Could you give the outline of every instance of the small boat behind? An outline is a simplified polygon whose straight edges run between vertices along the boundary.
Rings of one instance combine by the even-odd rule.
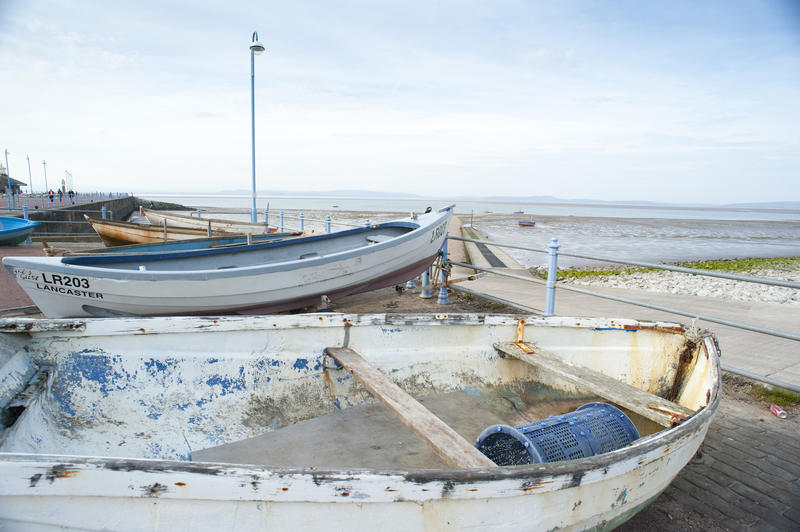
[[[24,242],[41,222],[35,221],[25,220],[21,218],[11,217],[0,217],[0,246],[12,246]]]
[[[150,255],[170,253],[183,253],[206,249],[229,248],[295,237],[303,235],[299,232],[286,232],[284,233],[270,233],[257,235],[253,234],[239,236],[231,235],[208,238],[199,238],[183,240],[170,240],[163,242],[121,245],[94,249],[79,250],[51,247],[45,242],[43,249],[46,256],[64,256],[110,254],[121,255]]]
[[[535,226],[536,222],[532,220],[519,220],[518,222],[518,226],[525,227],[531,227]]]
[[[51,257],[4,257],[3,264],[47,317],[114,316],[262,313],[301,308],[319,304],[322,296],[333,299],[407,282],[429,267],[443,246],[453,206],[390,222],[333,233],[255,243],[243,246],[215,247],[170,253],[101,254],[86,256]]]
[[[662,493],[698,451],[721,400],[719,353],[712,335],[676,324],[619,319],[468,314],[353,314],[319,313],[252,317],[72,319],[68,320],[0,319],[0,530],[185,530],[190,523],[195,529],[324,531],[355,530],[611,530],[628,519]]]
[[[160,211],[141,208],[141,212],[152,225],[163,225],[166,223],[171,227],[177,227],[201,229],[207,230],[210,227],[212,231],[242,234],[260,234],[265,232],[265,224],[261,224],[224,219],[212,218],[206,218],[183,215],[165,211]]]
[[[173,227],[166,224],[156,226],[115,220],[98,219],[83,215],[86,220],[103,241],[107,247],[143,243],[153,243],[173,241],[180,241],[216,237],[231,236],[227,233],[197,228]]]

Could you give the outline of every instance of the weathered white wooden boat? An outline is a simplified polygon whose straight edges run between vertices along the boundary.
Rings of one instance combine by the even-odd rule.
[[[304,307],[319,303],[322,295],[331,299],[393,285],[411,279],[430,265],[443,245],[452,207],[391,222],[334,233],[250,245],[243,248],[211,248],[182,253],[131,256],[5,257],[3,263],[46,317],[110,316],[243,313],[258,313]]]
[[[191,238],[184,240],[171,240],[137,244],[117,245],[110,247],[91,249],[76,249],[52,247],[45,242],[43,249],[46,256],[63,256],[109,254],[157,254],[175,252],[185,252],[204,249],[239,246],[268,241],[275,241],[279,239],[301,236],[300,232],[287,232],[281,233],[273,232],[262,234],[235,235],[227,233],[222,236],[206,238]]]
[[[192,240],[215,236],[216,237],[229,236],[228,233],[199,228],[173,227],[167,224],[157,225],[141,224],[116,220],[97,219],[84,215],[85,219],[102,240],[106,246],[113,246],[128,245],[132,243],[151,243]]]
[[[213,231],[229,232],[243,234],[257,234],[265,232],[265,225],[255,223],[224,219],[212,218],[206,218],[179,214],[167,211],[162,211],[140,208],[140,212],[145,216],[150,223],[154,225],[162,225],[166,222],[169,226],[174,227],[197,228],[204,229],[210,226]]]
[[[348,315],[326,313],[301,315],[197,318],[182,317],[51,320],[0,319],[0,405],[4,413],[0,449],[0,528],[47,530],[363,530],[573,530],[614,528],[657,497],[697,451],[720,401],[719,352],[712,337],[674,324],[585,318],[466,315]],[[518,424],[565,413],[599,396],[627,410],[641,437],[625,447],[599,455],[564,461],[497,467],[471,446],[481,430],[491,423]],[[402,423],[374,399],[385,402]]]
[[[11,217],[0,217],[0,246],[9,246],[16,245],[26,240],[40,223],[37,221],[31,221],[19,218]]]

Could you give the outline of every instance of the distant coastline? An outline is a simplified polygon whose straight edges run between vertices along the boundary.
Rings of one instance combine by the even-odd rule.
[[[304,191],[271,191],[257,191],[258,198],[329,199],[423,201],[483,202],[505,204],[558,205],[592,206],[597,207],[626,207],[662,209],[694,209],[703,208],[725,210],[757,210],[800,211],[800,201],[758,202],[725,204],[679,203],[658,202],[639,200],[595,200],[583,198],[564,199],[553,196],[524,196],[520,197],[502,196],[477,197],[473,196],[454,196],[444,197],[439,195],[425,196],[408,193],[385,193],[362,190],[335,190],[314,192]],[[184,192],[136,192],[135,196],[152,198],[165,197],[230,198],[251,198],[251,192],[244,190],[230,190],[232,191],[209,192],[188,194]]]
[[[275,195],[259,194],[257,198],[257,209],[261,214],[268,206],[271,211],[287,209],[334,212],[339,209],[353,211],[398,213],[419,212],[428,207],[439,208],[455,203],[457,214],[473,215],[489,212],[501,214],[513,214],[519,211],[528,216],[566,216],[612,218],[649,218],[715,220],[743,220],[800,222],[800,201],[797,209],[784,209],[708,206],[614,203],[571,203],[566,201],[546,202],[530,202],[524,198],[499,200],[425,197],[409,195],[398,197],[373,195],[361,196],[324,195],[320,193],[301,195]],[[249,194],[205,194],[135,193],[142,199],[173,202],[195,207],[237,208],[249,212],[252,198]]]

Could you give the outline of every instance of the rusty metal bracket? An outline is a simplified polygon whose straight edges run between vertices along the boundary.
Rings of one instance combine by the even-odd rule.
[[[523,351],[528,354],[532,354],[533,352],[524,342],[524,327],[526,323],[524,319],[520,318],[517,325],[517,337],[515,345]]]
[[[661,407],[654,404],[649,404],[648,407],[650,409],[667,414],[671,416],[671,421],[673,427],[680,424],[691,416],[678,412]]]

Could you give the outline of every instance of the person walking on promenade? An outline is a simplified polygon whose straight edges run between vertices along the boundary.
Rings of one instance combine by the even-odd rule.
[[[48,192],[50,203],[51,204],[53,203],[54,197],[54,192],[51,188]]]
[[[71,204],[74,204],[74,196],[75,194],[73,190],[71,188],[68,192],[69,199]]]

